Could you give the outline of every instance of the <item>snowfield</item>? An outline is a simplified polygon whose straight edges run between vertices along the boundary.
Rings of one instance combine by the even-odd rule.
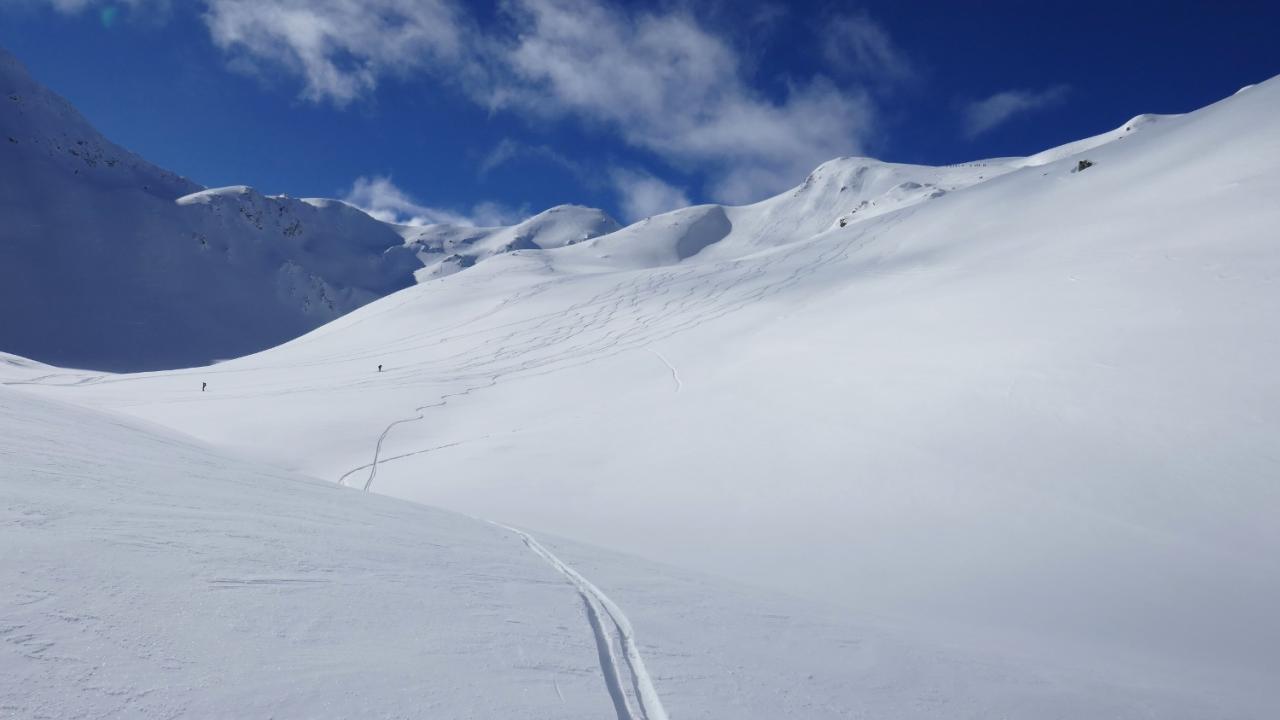
[[[1200,689],[1142,686],[1063,662],[1030,666],[1018,657],[956,646],[873,617],[754,590],[649,562],[341,487],[242,460],[157,427],[0,388],[0,587],[0,718],[306,717],[603,718],[658,720],[663,718],[894,717],[906,718],[1144,716],[1199,718],[1247,705],[1238,698],[1206,698]]]
[[[553,231],[426,229],[401,236],[421,280],[274,348],[207,367],[129,374],[69,370],[0,355],[0,474],[6,555],[0,611],[0,710],[16,716],[264,716],[736,718],[1271,718],[1280,706],[1280,483],[1280,123],[1280,78],[1183,116],[1140,116],[1115,131],[1031,156],[932,168],[845,157],[822,165],[797,189],[747,207],[689,207],[620,229],[589,208],[553,209]],[[248,190],[191,196],[183,207],[214,206]]]

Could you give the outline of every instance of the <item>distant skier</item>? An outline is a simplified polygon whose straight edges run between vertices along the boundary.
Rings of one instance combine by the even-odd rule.
[[[207,382],[202,382],[202,392],[205,392],[207,388]]]
[[[383,372],[382,371],[383,365],[381,364],[380,363],[377,367],[379,373]]]

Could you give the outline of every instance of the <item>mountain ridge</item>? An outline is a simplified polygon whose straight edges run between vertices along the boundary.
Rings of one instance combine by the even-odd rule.
[[[103,137],[66,100],[36,82],[12,55],[0,48],[0,209],[7,221],[0,229],[0,303],[6,320],[0,327],[0,344],[13,352],[58,365],[120,371],[201,365],[278,345],[384,295],[412,285],[419,270],[445,261],[443,250],[423,241],[409,242],[406,229],[377,220],[343,201],[266,196],[247,186],[208,188],[156,166]],[[617,225],[601,211],[540,215],[514,227],[533,238],[546,236],[548,246],[563,243],[562,235],[602,232]],[[495,249],[460,247],[453,254],[459,264],[491,255]]]
[[[796,188],[745,206],[704,205],[681,209],[623,227],[601,210],[572,205],[556,206],[509,227],[477,228],[453,225],[403,226],[382,222],[341,200],[265,195],[248,186],[207,188],[154,165],[104,138],[64,99],[37,83],[11,54],[0,47],[0,136],[7,138],[0,181],[0,208],[10,220],[0,231],[0,305],[8,309],[0,343],[12,352],[56,365],[115,371],[138,371],[202,365],[279,345],[394,291],[459,272],[496,255],[523,250],[551,250],[608,237],[597,257],[609,265],[654,265],[721,260],[808,238],[820,232],[930,200],[1025,167],[1041,165],[1122,139],[1163,116],[1140,115],[1116,130],[1023,158],[983,160],[942,167],[899,164],[867,158],[837,158],[820,165]],[[753,238],[733,229],[752,227]]]

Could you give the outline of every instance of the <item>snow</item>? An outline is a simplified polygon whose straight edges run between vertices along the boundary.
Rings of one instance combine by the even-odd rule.
[[[1121,126],[1111,131],[1053,148],[1012,163],[1016,167],[1038,167],[1099,148],[1115,141],[1124,139],[1134,133],[1146,130],[1153,124],[1178,117],[1168,115],[1142,114],[1133,118]]]
[[[407,245],[403,228],[381,222],[346,203],[263,195],[246,186],[207,189],[153,165],[102,137],[64,100],[34,81],[12,56],[0,49],[0,217],[0,306],[8,309],[0,330],[0,348],[57,365],[119,371],[151,370],[203,364],[275,346],[378,298],[413,284],[423,264],[419,247]],[[494,228],[490,233],[517,233],[533,247],[550,247],[617,227],[603,212],[581,210],[575,214],[551,212],[514,229]]]
[[[823,165],[795,190],[747,207],[688,207],[615,231],[598,211],[564,207],[545,244],[522,229],[386,228],[414,258],[421,280],[274,348],[211,366],[125,375],[44,367],[0,356],[4,439],[5,547],[22,547],[0,581],[56,603],[3,606],[8,642],[0,706],[68,715],[110,698],[204,714],[281,712],[283,698],[309,703],[298,715],[420,715],[424,706],[448,717],[1051,717],[1270,718],[1279,704],[1280,607],[1280,456],[1280,328],[1277,324],[1280,208],[1280,78],[1188,115],[1140,117],[1112,132],[1031,156],[932,168],[845,157]],[[296,202],[238,189],[199,194],[178,208],[279,208]],[[45,643],[70,657],[65,676],[41,659]],[[378,493],[449,509],[519,531],[379,497]],[[329,584],[244,582],[319,576]],[[318,211],[346,212],[336,204],[297,201]],[[244,659],[271,658],[271,674]]]
[[[510,227],[476,228],[442,224],[420,227],[404,227],[400,231],[425,266],[415,274],[419,281],[425,281],[457,272],[496,254],[525,250],[553,249],[575,244],[619,230],[619,224],[603,211],[574,205],[561,205],[547,210]]]
[[[309,479],[240,459],[163,429],[0,387],[0,545],[6,549],[0,579],[0,716],[17,718],[308,717],[543,717],[595,719],[846,717],[948,718],[996,713],[1011,717],[1132,716],[1203,717],[1216,706],[1182,689],[1133,687],[1082,668],[1032,669],[1012,659],[945,645],[886,623],[627,557]]]

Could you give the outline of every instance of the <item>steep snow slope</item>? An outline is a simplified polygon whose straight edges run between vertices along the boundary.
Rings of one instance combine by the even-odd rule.
[[[1264,717],[1280,700],[1268,683],[1280,670],[1280,580],[1270,559],[1280,555],[1280,462],[1273,451],[1280,436],[1280,330],[1277,326],[1280,210],[1280,81],[1271,80],[1196,113],[1163,119],[1086,151],[1095,166],[1080,173],[1065,150],[1043,165],[1014,159],[932,170],[848,159],[829,164],[795,192],[747,208],[694,207],[557,251],[518,250],[378,301],[279,348],[207,369],[132,376],[57,373],[25,382],[31,391],[126,412],[334,480],[560,534],[842,605],[900,616],[916,627],[970,628],[987,644],[1029,649],[1140,679],[1154,688],[1189,687],[1220,716]]]
[[[245,462],[163,430],[0,388],[0,548],[0,716],[19,718],[305,717],[616,718],[623,720],[810,717],[1118,717],[1153,711],[1162,717],[1190,719],[1214,714],[1216,706],[1174,689],[1154,690],[1059,663],[1031,669],[1019,658],[958,650],[869,618],[858,618],[575,544],[551,540],[391,499],[358,493]]]
[[[153,165],[104,139],[67,102],[31,79],[15,58],[0,49],[0,222],[0,348],[59,365],[112,370],[139,370],[198,365],[267,348],[297,336],[370,301],[410,285],[435,248],[425,240],[406,246],[406,234],[434,232],[385,224],[342,202],[265,196],[245,186],[207,190]],[[503,234],[532,247],[551,247],[614,229],[613,221],[599,211],[570,207],[541,215],[519,226],[476,231],[500,244]],[[455,256],[473,261],[500,249],[485,246],[483,256],[465,249]],[[438,232],[464,234],[460,228],[446,228]]]

